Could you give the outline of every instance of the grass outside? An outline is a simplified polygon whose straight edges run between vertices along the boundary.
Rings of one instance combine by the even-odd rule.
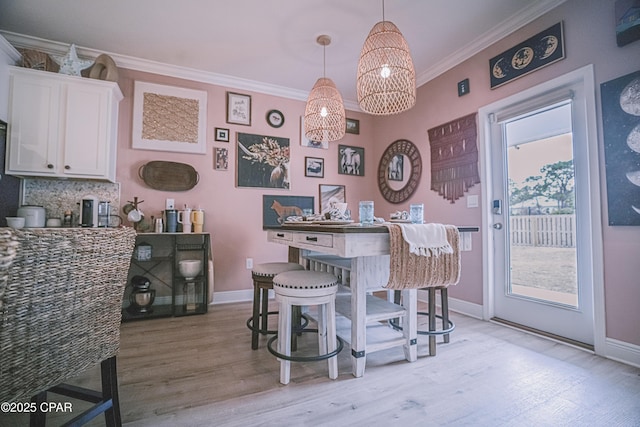
[[[517,246],[511,245],[511,268],[512,284],[571,294],[577,294],[577,289],[576,252],[576,248],[537,247],[529,246]]]

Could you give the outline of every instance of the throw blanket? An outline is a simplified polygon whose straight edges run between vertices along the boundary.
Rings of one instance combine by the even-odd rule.
[[[399,224],[404,239],[409,245],[410,252],[417,255],[430,256],[438,256],[444,253],[453,253],[453,250],[447,239],[447,235],[445,226],[441,224],[431,223],[426,224]]]
[[[459,233],[457,227],[452,225],[445,225],[447,241],[452,250],[450,253],[441,253],[437,256],[425,256],[412,253],[409,245],[405,240],[402,233],[402,227],[398,224],[388,224],[390,239],[390,274],[389,281],[386,286],[387,289],[420,289],[428,287],[456,285],[460,278],[460,264]]]

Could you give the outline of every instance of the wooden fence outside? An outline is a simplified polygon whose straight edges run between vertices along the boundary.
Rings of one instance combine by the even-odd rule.
[[[576,237],[575,214],[567,215],[534,215],[510,216],[510,231],[511,245],[528,246],[561,247],[575,247]]]

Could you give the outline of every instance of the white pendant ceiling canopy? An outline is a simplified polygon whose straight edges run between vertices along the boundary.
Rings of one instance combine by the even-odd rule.
[[[333,81],[325,76],[323,71],[323,76],[317,80],[310,93],[305,108],[304,122],[305,136],[313,141],[322,142],[329,142],[338,140],[344,137],[346,130],[346,124],[345,111],[342,97]],[[317,38],[317,43],[323,46],[323,52],[332,39],[328,36],[322,35]],[[323,61],[323,66],[326,65],[326,57]]]

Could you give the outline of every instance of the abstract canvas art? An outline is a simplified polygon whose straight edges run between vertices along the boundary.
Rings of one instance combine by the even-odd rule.
[[[640,225],[640,71],[638,71],[601,84],[601,92],[607,189],[609,225]]]

